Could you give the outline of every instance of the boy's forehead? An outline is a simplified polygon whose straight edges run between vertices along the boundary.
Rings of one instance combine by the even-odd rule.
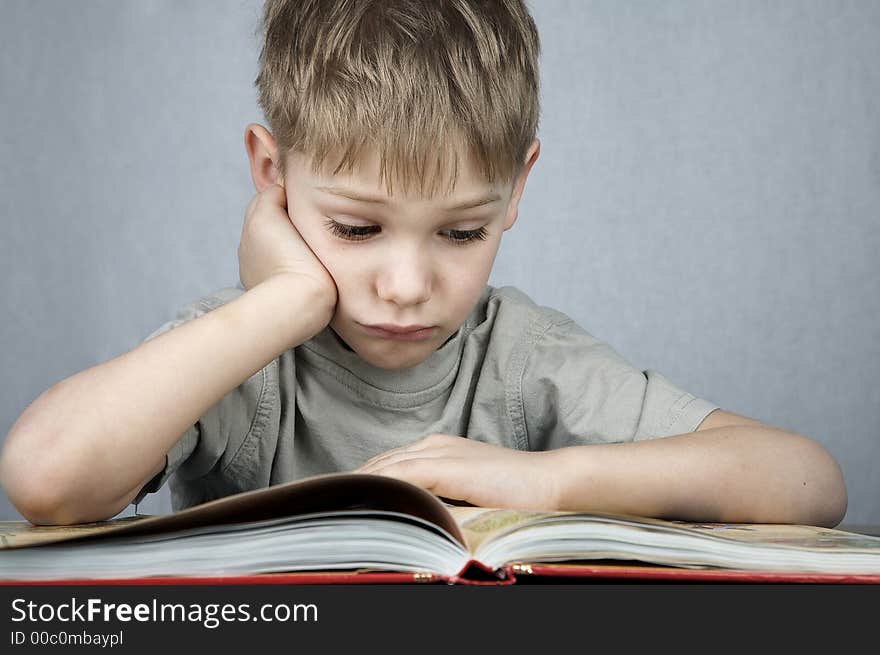
[[[312,158],[303,153],[291,153],[288,169],[305,182],[307,187],[318,192],[339,195],[356,196],[361,199],[412,201],[422,202],[442,200],[453,200],[470,201],[475,206],[494,200],[502,198],[503,190],[499,184],[490,184],[476,169],[469,157],[459,156],[455,185],[446,189],[451,178],[451,162],[446,162],[445,170],[441,169],[442,182],[433,196],[421,196],[416,189],[410,189],[405,194],[395,181],[390,197],[380,174],[380,161],[376,151],[369,151],[356,161],[350,170],[340,171],[334,175],[332,168],[340,160],[331,156],[326,157],[322,169],[315,173],[312,169]],[[414,183],[410,186],[419,186]]]

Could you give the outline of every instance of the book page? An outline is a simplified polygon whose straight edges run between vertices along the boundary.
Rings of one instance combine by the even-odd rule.
[[[481,544],[494,535],[515,526],[520,526],[542,517],[558,515],[560,513],[465,506],[446,506],[459,526],[469,551],[473,554]]]
[[[874,550],[880,548],[880,538],[828,528],[802,525],[776,524],[685,523],[681,522],[669,522],[673,525],[690,529],[707,536],[718,537],[756,544],[785,546],[808,549],[831,550],[869,549]]]
[[[464,541],[454,520],[438,497],[417,486],[399,479],[370,474],[330,473],[317,475],[295,481],[229,495],[167,514],[118,518],[100,522],[61,526],[35,526],[23,521],[13,522],[0,522],[0,550],[58,542],[89,540],[152,534],[168,534],[199,527],[235,524],[337,510],[341,511],[362,509],[398,512],[416,517],[440,527],[464,546]]]
[[[717,540],[739,542],[759,546],[793,548],[808,552],[880,552],[880,537],[847,532],[835,529],[803,525],[771,524],[697,523],[620,515],[583,514],[576,512],[550,512],[461,506],[447,508],[458,524],[472,555],[483,544],[501,534],[524,528],[530,529],[533,524],[540,523],[547,527],[547,521],[583,519],[584,523],[625,525],[630,530],[689,534],[701,539],[707,553],[720,546]]]
[[[446,505],[446,508],[453,517],[460,528],[469,550],[472,554],[476,552],[480,545],[500,534],[531,525],[542,519],[563,518],[573,516],[587,517],[593,521],[607,519],[628,524],[634,527],[645,526],[671,526],[677,524],[656,519],[615,515],[585,514],[573,511],[555,511],[523,510],[504,508],[491,508],[471,506],[456,506]]]
[[[83,535],[93,535],[115,528],[119,525],[148,518],[150,515],[138,515],[134,516],[123,517],[106,521],[68,525],[35,525],[25,521],[0,521],[0,549],[21,547],[63,541]]]

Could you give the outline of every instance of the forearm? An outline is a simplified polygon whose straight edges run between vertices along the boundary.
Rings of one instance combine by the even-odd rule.
[[[826,450],[816,442],[796,434],[768,427],[730,426],[670,437],[638,442],[567,447],[557,451],[560,471],[559,509],[621,513],[692,521],[721,522],[791,523],[830,526],[838,524],[846,510],[846,490],[839,466]]]
[[[26,409],[9,431],[0,460],[0,478],[9,498],[24,514],[26,510],[42,522],[76,522],[101,519],[123,508],[114,506],[147,480],[178,438],[223,396],[289,348],[305,340],[320,329],[320,314],[326,310],[306,287],[299,293],[283,278],[271,278],[227,304],[167,332],[111,360],[71,376],[48,389]]]

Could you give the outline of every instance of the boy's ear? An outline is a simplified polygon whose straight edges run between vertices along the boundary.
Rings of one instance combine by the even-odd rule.
[[[518,205],[524,189],[525,183],[531,168],[540,155],[540,141],[535,138],[526,154],[525,163],[515,182],[510,200],[508,206],[503,228],[505,231],[512,227],[518,216]]]
[[[249,124],[246,128],[244,136],[245,144],[249,159],[252,178],[256,191],[259,193],[273,184],[284,186],[282,177],[276,164],[278,156],[278,150],[274,139],[269,131],[259,124]]]

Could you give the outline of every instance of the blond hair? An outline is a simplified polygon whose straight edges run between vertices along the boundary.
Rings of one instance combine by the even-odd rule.
[[[420,195],[433,196],[445,180],[447,195],[456,184],[462,150],[489,184],[510,182],[518,175],[539,126],[538,58],[541,46],[536,26],[523,0],[266,0],[259,29],[263,36],[256,85],[260,103],[279,150],[278,168],[283,176],[288,153],[300,152],[310,156],[316,174],[334,153],[341,157],[332,174],[352,170],[372,148],[378,154],[380,174],[390,196],[393,192],[392,180],[402,185],[406,194],[414,185]]]

